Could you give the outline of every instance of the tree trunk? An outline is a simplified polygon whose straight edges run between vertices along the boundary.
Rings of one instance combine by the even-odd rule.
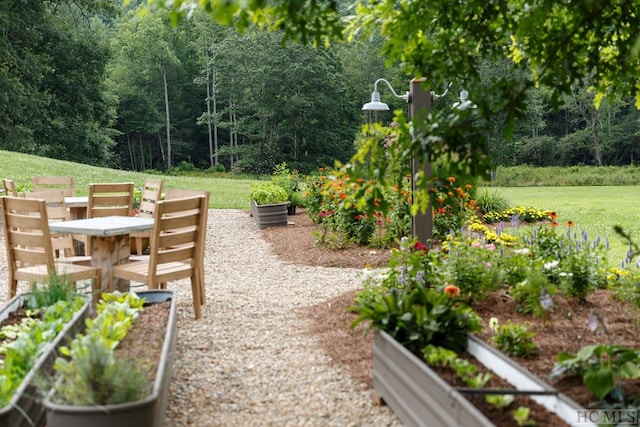
[[[169,170],[172,166],[172,154],[171,145],[170,124],[170,120],[169,103],[168,94],[167,75],[166,70],[163,66],[162,75],[163,75],[164,95],[165,104],[166,120],[166,127],[167,149],[167,166]]]
[[[216,117],[217,111],[216,86],[217,88],[216,79],[216,72],[215,67],[212,72],[212,97],[213,111],[214,117]],[[218,130],[217,123],[214,123],[213,130],[214,166],[218,166]]]

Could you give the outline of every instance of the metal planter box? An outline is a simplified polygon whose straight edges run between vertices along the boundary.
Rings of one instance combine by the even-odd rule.
[[[144,399],[134,402],[119,404],[99,406],[77,406],[54,404],[49,398],[45,399],[47,427],[113,427],[164,427],[164,417],[167,404],[169,385],[172,375],[172,367],[176,348],[177,330],[176,304],[174,292],[169,290],[152,290],[137,292],[139,296],[144,297],[148,303],[161,303],[167,301],[171,301],[170,313],[164,338],[161,357],[156,374],[151,395]]]
[[[436,427],[465,426],[496,427],[493,423],[487,418],[456,389],[447,383],[425,363],[409,351],[384,331],[377,331],[374,340],[374,357],[373,376],[375,392],[383,399],[406,426],[423,426]],[[575,424],[577,411],[583,409],[576,403],[534,376],[514,361],[477,338],[470,336],[467,351],[496,374],[502,377],[519,390],[533,391],[529,397],[571,425]],[[548,394],[536,395],[535,392],[548,392]],[[593,425],[585,422],[582,426]]]
[[[272,226],[286,226],[288,221],[287,216],[287,212],[288,202],[278,204],[264,205],[257,205],[252,199],[251,204],[251,214],[255,219],[260,229],[263,229]]]
[[[29,427],[45,425],[45,409],[38,397],[38,391],[35,382],[37,376],[50,377],[53,373],[53,365],[60,347],[67,344],[71,337],[85,329],[85,320],[88,316],[90,311],[90,302],[88,298],[86,302],[75,314],[53,341],[49,343],[44,351],[32,367],[14,394],[8,405],[0,409],[0,427]],[[0,310],[0,321],[5,319],[13,312],[22,307],[27,299],[31,298],[30,294],[21,294],[8,301]]]

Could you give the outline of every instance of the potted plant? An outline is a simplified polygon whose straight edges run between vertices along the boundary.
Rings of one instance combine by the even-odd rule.
[[[303,197],[300,191],[300,186],[301,180],[299,172],[296,170],[290,170],[285,162],[282,162],[275,167],[271,181],[275,184],[284,188],[287,193],[289,203],[288,208],[288,215],[295,215],[296,211],[296,207],[301,205],[303,201]]]
[[[3,305],[0,311],[0,332],[1,338],[0,351],[4,356],[4,362],[0,370],[0,375],[3,379],[0,391],[0,426],[24,427],[43,426],[45,422],[45,410],[40,401],[35,398],[39,377],[52,375],[53,363],[61,346],[72,336],[83,329],[85,320],[89,315],[91,304],[90,298],[77,294],[73,285],[53,275],[47,286],[33,285],[31,293],[18,295]]]
[[[287,217],[288,195],[285,189],[280,186],[270,182],[265,182],[261,183],[254,183],[251,188],[250,196],[251,206],[251,214],[256,220],[260,228],[265,228],[271,226],[287,225]]]
[[[120,427],[163,426],[176,343],[176,306],[173,292],[166,290],[154,290],[136,293],[115,294],[105,294],[98,306],[98,315],[88,323],[85,334],[76,336],[69,346],[63,349],[63,356],[55,360],[55,374],[51,380],[52,388],[47,392],[44,402],[47,412],[47,427],[91,426],[95,427],[116,425]],[[143,359],[132,358],[131,353],[141,347]],[[126,341],[135,332],[136,339],[145,339],[144,343]],[[146,317],[146,312],[155,314]]]

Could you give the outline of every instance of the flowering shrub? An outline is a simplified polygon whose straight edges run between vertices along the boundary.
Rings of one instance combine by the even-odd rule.
[[[369,326],[387,332],[410,351],[419,355],[424,347],[430,344],[447,348],[458,351],[465,348],[468,332],[480,330],[479,318],[461,299],[455,296],[457,292],[452,288],[448,288],[447,292],[439,291],[431,287],[412,282],[412,285],[399,288],[391,287],[388,291],[375,294],[369,299],[363,299],[351,309],[359,314],[352,324],[353,327],[365,320],[369,322]]]
[[[539,210],[531,207],[524,207],[521,206],[517,207],[511,207],[499,212],[488,212],[483,215],[483,220],[487,223],[495,223],[503,221],[511,221],[513,217],[517,217],[520,221],[528,223],[533,223],[547,220],[555,215],[553,212],[543,210]]]
[[[444,280],[448,283],[453,283],[459,288],[462,295],[468,300],[481,299],[489,292],[503,286],[503,274],[498,262],[501,253],[496,250],[496,245],[480,239],[475,239],[465,234],[458,234],[448,242],[446,255],[443,253],[441,266],[444,276]]]
[[[463,186],[456,185],[456,177],[450,177],[445,181],[441,180],[436,177],[433,181],[431,189],[431,194],[434,200],[433,213],[433,229],[434,235],[444,236],[451,232],[455,232],[467,225],[469,221],[477,215],[477,208],[476,203],[471,196],[470,192],[473,188],[472,184],[467,184]]]
[[[320,174],[307,177],[307,188],[305,206],[309,217],[321,227],[317,237],[317,243],[335,247],[353,243],[378,247],[389,247],[400,238],[409,234],[411,221],[409,179],[405,179],[402,186],[398,185],[389,189],[378,186],[371,182],[365,183],[363,179],[352,180],[344,171],[320,169]],[[366,199],[360,199],[355,196],[366,185]],[[385,212],[381,205],[382,198],[390,206]],[[373,209],[365,205],[372,205]]]

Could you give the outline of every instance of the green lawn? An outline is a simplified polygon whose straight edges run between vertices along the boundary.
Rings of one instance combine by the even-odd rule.
[[[0,164],[1,178],[9,178],[14,180],[19,190],[30,189],[31,182],[33,175],[58,175],[62,176],[71,175],[76,178],[76,194],[81,195],[86,195],[88,191],[88,184],[94,182],[112,182],[133,181],[137,186],[141,186],[147,177],[155,175],[89,166],[70,162],[55,160],[0,150]],[[226,208],[249,209],[249,193],[252,180],[246,179],[231,179],[215,177],[195,177],[160,175],[165,188],[177,188],[207,190],[210,192],[210,208]]]
[[[580,187],[502,187],[498,190],[508,199],[512,206],[524,206],[552,210],[558,214],[558,222],[563,225],[568,221],[572,221],[578,231],[585,230],[591,238],[598,236],[603,238],[609,237],[611,244],[610,262],[615,265],[623,259],[627,249],[626,245],[613,230],[613,225],[620,225],[640,242],[640,186],[582,186]]]

